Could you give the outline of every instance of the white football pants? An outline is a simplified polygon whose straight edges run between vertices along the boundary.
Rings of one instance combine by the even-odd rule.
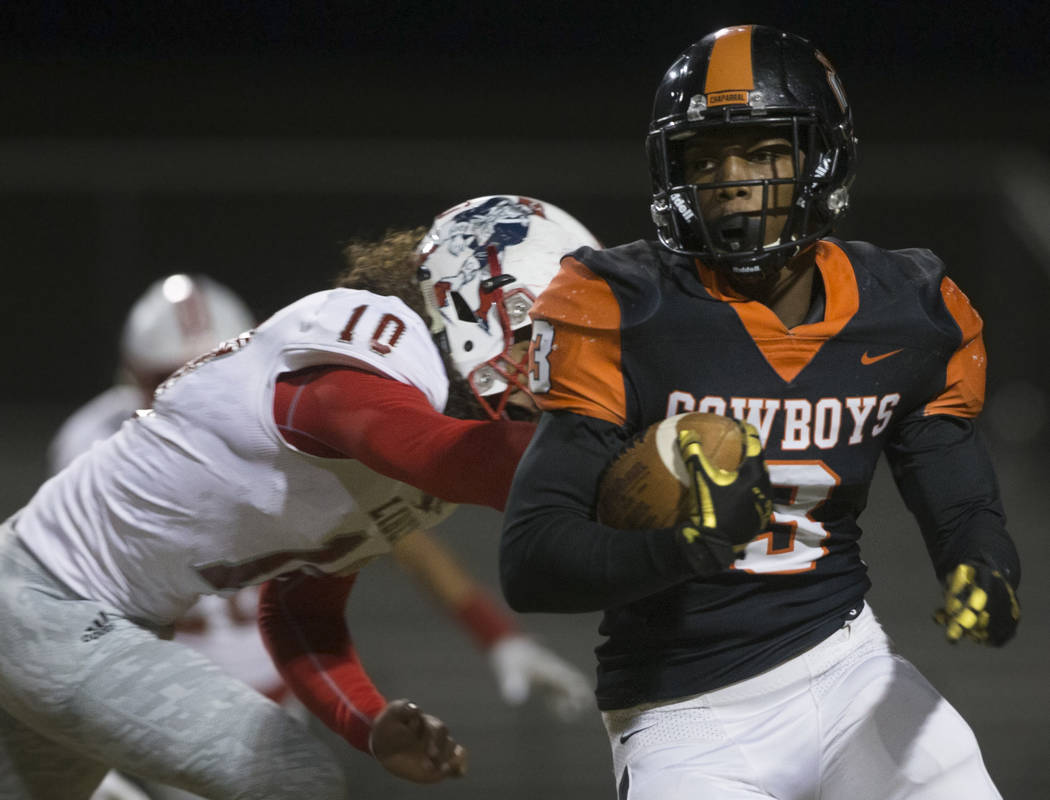
[[[757,676],[706,694],[658,704],[646,704],[603,714],[612,749],[619,800],[756,800],[764,797],[779,800],[1002,800],[985,769],[975,737],[965,721],[910,663],[892,652],[888,638],[867,606],[857,617],[811,650]]]

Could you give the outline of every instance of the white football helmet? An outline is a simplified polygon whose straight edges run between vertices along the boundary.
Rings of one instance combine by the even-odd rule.
[[[244,332],[255,324],[253,316],[245,303],[228,288],[203,275],[173,274],[154,282],[132,307],[124,324],[120,346],[121,358],[124,366],[144,389],[151,391],[154,386],[187,361]]]
[[[504,417],[509,397],[519,390],[528,393],[528,355],[524,345],[511,352],[515,344],[532,338],[529,312],[535,300],[558,272],[560,257],[582,246],[601,247],[595,237],[575,218],[552,204],[514,194],[474,198],[440,213],[419,246],[421,288],[431,316],[431,330],[461,376],[466,379],[485,411],[493,418]]]

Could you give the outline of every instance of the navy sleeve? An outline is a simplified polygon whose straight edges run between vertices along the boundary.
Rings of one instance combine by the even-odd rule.
[[[629,435],[619,426],[598,419],[563,411],[545,413],[516,473],[507,506],[500,550],[500,572],[503,591],[510,606],[520,612],[590,612],[629,603],[696,576],[682,548],[687,546],[674,528],[653,530],[617,530],[595,522],[593,512],[599,479],[609,460],[621,449]]]
[[[938,578],[942,579],[960,563],[981,563],[1001,571],[1016,589],[1020,581],[1020,565],[1018,553],[1005,527],[1005,517],[994,467],[974,420],[947,415],[915,416],[899,423],[887,445],[886,454],[897,486],[907,506],[917,519]]]

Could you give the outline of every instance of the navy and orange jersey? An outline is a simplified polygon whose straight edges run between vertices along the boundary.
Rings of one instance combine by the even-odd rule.
[[[535,305],[532,386],[546,414],[515,478],[500,552],[504,586],[514,585],[517,605],[539,611],[583,610],[600,597],[605,614],[600,631],[598,700],[603,709],[707,691],[756,674],[817,643],[860,607],[869,584],[860,554],[858,525],[878,458],[885,451],[906,502],[918,519],[939,576],[964,559],[983,559],[1017,577],[1016,553],[1005,531],[993,470],[972,422],[982,408],[986,361],[979,316],[933,254],[923,250],[886,251],[869,244],[828,239],[818,243],[816,257],[824,298],[823,317],[788,330],[768,307],[734,293],[715,270],[646,241],[597,252],[585,248],[563,260],[561,272]],[[602,468],[626,439],[667,416],[696,409],[746,419],[760,431],[774,491],[775,509],[771,525],[730,569],[707,579],[674,577],[671,560],[651,531],[646,550],[633,549],[622,537],[593,520],[594,499]],[[657,591],[642,596],[628,589],[632,574]],[[523,574],[529,574],[535,598],[522,597]]]

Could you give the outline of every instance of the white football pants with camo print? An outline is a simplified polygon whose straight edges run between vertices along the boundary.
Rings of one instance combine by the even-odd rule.
[[[127,619],[113,608],[74,596],[33,557],[16,536],[9,521],[0,525],[0,708],[0,796],[6,800],[86,800],[110,767],[219,800],[341,800],[348,796],[344,778],[329,748],[278,706],[186,646],[162,639],[161,633]]]

